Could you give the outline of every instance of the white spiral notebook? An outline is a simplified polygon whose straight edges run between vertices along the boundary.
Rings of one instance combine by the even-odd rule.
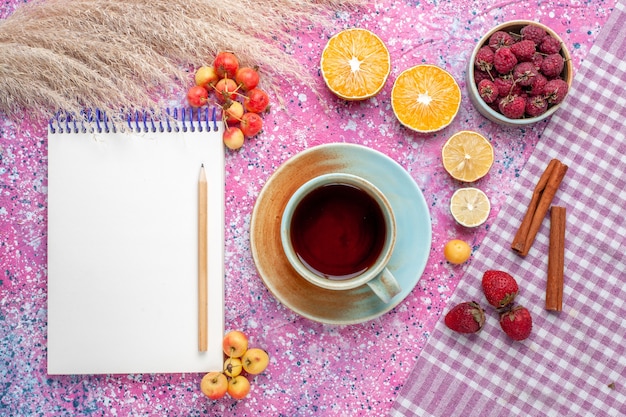
[[[110,123],[105,115],[95,112],[85,124],[67,117],[50,122],[48,139],[48,374],[108,374],[201,372],[223,369],[221,342],[224,330],[223,290],[224,270],[224,151],[222,139],[223,125],[206,109],[201,111],[169,110],[170,118],[155,118],[146,113],[130,115],[124,129]],[[198,179],[202,164],[206,172],[208,193],[208,247],[207,251],[208,269],[208,350],[198,351],[198,268],[199,252]]]

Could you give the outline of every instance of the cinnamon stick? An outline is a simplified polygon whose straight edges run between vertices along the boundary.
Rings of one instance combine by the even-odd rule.
[[[566,216],[566,207],[552,206],[551,211],[550,237],[549,244],[548,267],[545,306],[546,310],[562,311],[562,303],[564,279],[564,258],[565,238]]]
[[[557,159],[552,159],[541,176],[533,192],[533,194],[525,215],[511,245],[512,249],[522,256],[526,256],[535,239],[537,233],[569,166],[564,164]]]

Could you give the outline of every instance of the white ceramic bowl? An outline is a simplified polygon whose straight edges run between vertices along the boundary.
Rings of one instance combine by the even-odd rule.
[[[561,53],[565,61],[562,77],[567,83],[571,87],[573,72],[571,61],[571,57],[561,38],[552,30],[546,26],[537,22],[526,20],[516,20],[503,23],[493,28],[482,37],[474,49],[468,63],[468,67],[466,77],[466,83],[470,99],[475,108],[484,116],[491,121],[504,125],[517,127],[530,125],[551,116],[560,107],[560,103],[552,106],[542,115],[535,117],[529,117],[518,119],[511,119],[506,117],[502,114],[490,107],[479,95],[474,76],[474,62],[479,49],[486,44],[493,33],[500,31],[515,33],[519,34],[522,27],[530,24],[541,27],[551,36],[559,40],[562,46]]]

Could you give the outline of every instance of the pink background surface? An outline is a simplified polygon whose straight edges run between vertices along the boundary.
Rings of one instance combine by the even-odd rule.
[[[325,90],[317,68],[321,50],[332,33],[319,30],[300,32],[290,48],[317,81],[323,94],[320,98],[294,80],[285,80],[278,92],[286,106],[275,105],[265,119],[265,131],[237,152],[226,152],[226,329],[241,329],[250,336],[251,344],[267,349],[271,358],[269,369],[252,380],[252,391],[246,399],[209,401],[199,391],[200,374],[64,376],[46,375],[46,298],[47,144],[45,120],[26,120],[20,123],[0,118],[0,414],[12,416],[139,415],[192,416],[252,415],[275,416],[318,416],[386,415],[459,281],[464,278],[465,266],[454,266],[443,260],[442,247],[451,238],[465,239],[476,251],[543,132],[546,121],[526,129],[501,127],[486,120],[470,104],[464,81],[467,60],[476,41],[491,27],[507,20],[526,19],[542,22],[560,34],[571,53],[574,69],[578,68],[614,5],[614,0],[565,1],[558,4],[540,1],[503,2],[397,1],[384,0],[358,13],[337,15],[337,28],[364,27],[376,32],[388,46],[393,64],[390,78],[378,97],[352,104],[336,98]],[[270,175],[288,158],[309,147],[328,142],[360,143],[389,155],[407,170],[424,194],[430,208],[433,227],[432,251],[424,274],[409,296],[389,313],[368,322],[347,326],[324,325],[301,317],[286,308],[269,293],[257,273],[250,253],[249,234],[250,217],[255,200]],[[453,124],[437,134],[419,135],[400,126],[391,110],[390,93],[395,77],[405,69],[421,63],[440,65],[455,77],[463,92],[462,106]],[[450,135],[465,128],[485,134],[495,148],[495,162],[489,174],[475,184],[491,198],[492,212],[486,225],[472,230],[456,225],[448,211],[449,198],[462,184],[452,179],[441,166],[440,148]],[[21,2],[10,0],[0,6],[0,17],[7,17]]]

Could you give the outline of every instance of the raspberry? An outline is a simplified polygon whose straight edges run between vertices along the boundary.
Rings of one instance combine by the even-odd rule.
[[[543,61],[544,55],[538,52],[535,52],[531,60],[532,64],[533,63],[537,69],[538,70],[540,70],[541,64]]]
[[[512,36],[508,33],[503,31],[496,31],[491,35],[489,39],[488,44],[493,50],[498,50],[504,46],[509,46],[513,44],[514,40]]]
[[[564,59],[560,54],[556,53],[545,56],[541,64],[540,71],[548,78],[552,78],[556,77],[560,75],[564,67]]]
[[[487,71],[487,72],[491,70],[493,66],[494,57],[494,53],[492,49],[488,46],[484,46],[479,49],[476,55],[475,62],[475,67],[483,71]]]
[[[500,97],[497,97],[495,101],[491,103],[487,103],[488,106],[496,112],[499,112],[499,105],[500,101],[504,98]]]
[[[536,51],[535,47],[535,43],[531,40],[523,40],[513,44],[510,48],[513,53],[519,61],[532,61],[534,55]]]
[[[544,38],[539,46],[540,51],[545,54],[558,54],[561,49],[561,44],[559,40],[551,36],[546,36]]]
[[[521,28],[520,34],[524,40],[529,40],[533,41],[535,45],[539,45],[543,39],[547,34],[545,30],[538,26],[528,25]]]
[[[569,86],[564,80],[560,79],[554,79],[547,82],[544,88],[544,95],[549,104],[555,105],[561,103],[567,94]]]
[[[538,95],[536,96],[532,96],[527,99],[526,104],[525,110],[526,114],[532,117],[536,117],[546,112],[548,108],[548,104],[546,100],[543,96]]]
[[[487,72],[479,70],[475,70],[474,73],[474,80],[477,86],[482,80],[487,79],[491,79],[491,76]]]
[[[495,101],[498,96],[498,89],[494,82],[489,79],[483,79],[478,85],[478,90],[479,94],[483,99],[487,103],[491,103]]]
[[[525,98],[517,95],[509,95],[501,100],[499,105],[499,109],[502,114],[506,117],[512,119],[517,119],[522,118],[525,112],[526,102]]]
[[[543,74],[539,73],[537,73],[537,74],[532,81],[530,85],[530,89],[529,91],[530,95],[534,96],[537,95],[543,95],[545,86],[548,80],[547,79]]]
[[[517,63],[517,59],[509,47],[502,47],[497,50],[494,56],[494,68],[501,74],[505,74],[509,72],[514,68]]]
[[[501,77],[494,79],[494,83],[498,89],[499,96],[505,97],[511,94],[517,94],[521,93],[521,87],[514,82],[512,77],[508,76],[506,77]]]
[[[537,71],[534,65],[530,62],[523,62],[518,64],[517,64],[513,70],[513,77],[516,83],[520,85],[525,87],[530,85],[533,81],[537,74]]]

